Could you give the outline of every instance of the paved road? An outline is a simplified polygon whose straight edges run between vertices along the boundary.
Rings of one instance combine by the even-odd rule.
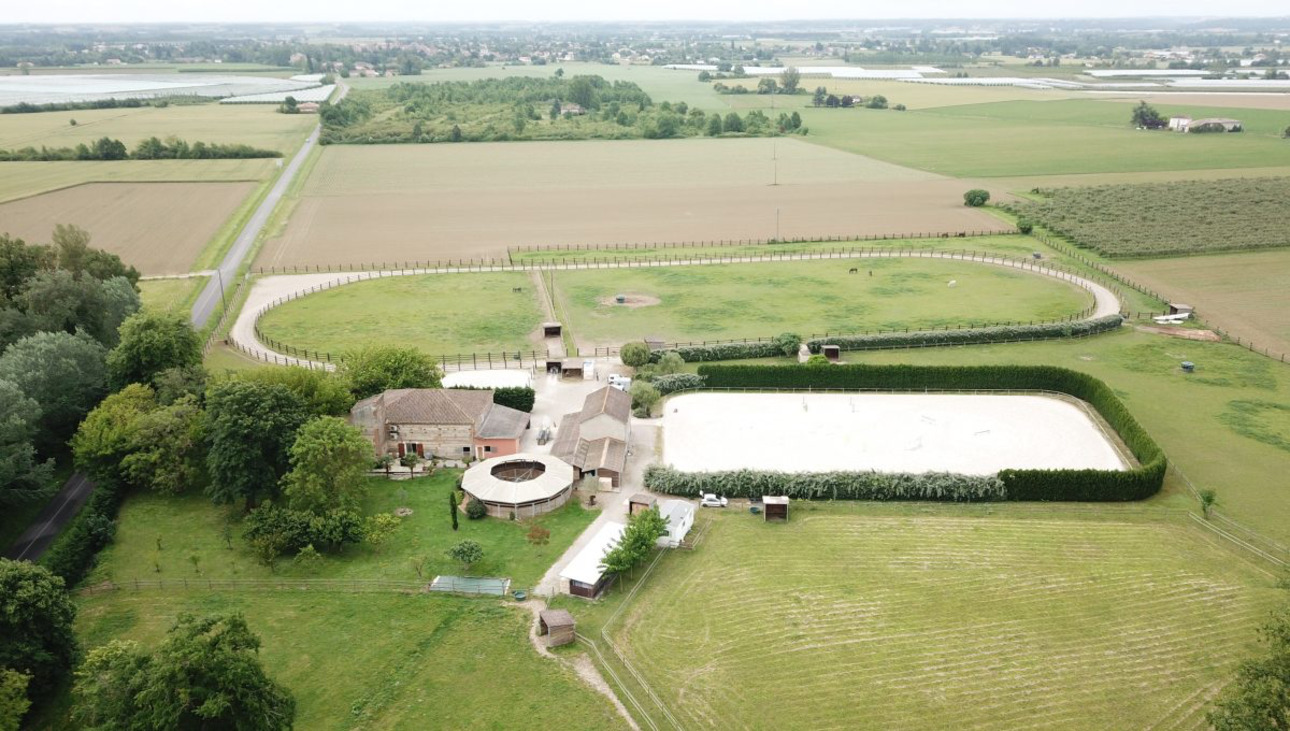
[[[62,529],[78,512],[90,495],[95,486],[86,476],[76,472],[42,510],[33,522],[6,552],[4,556],[9,559],[35,561],[41,557]]]
[[[193,305],[191,319],[194,326],[199,329],[206,325],[221,299],[222,286],[232,285],[238,269],[299,170],[304,160],[317,142],[320,129],[316,127],[290,162],[241,232],[217,270],[217,276],[211,277]]]

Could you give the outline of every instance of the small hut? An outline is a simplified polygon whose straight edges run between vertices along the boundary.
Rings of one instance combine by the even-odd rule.
[[[645,493],[636,493],[629,497],[629,516],[644,512],[655,506],[657,500],[652,496]]]
[[[782,521],[787,521],[789,514],[789,498],[786,496],[763,496],[763,515],[765,521],[777,520]]]
[[[542,326],[544,337],[560,337],[562,334],[562,326],[560,322],[550,321],[542,323]]]
[[[1168,308],[1169,315],[1184,315],[1194,313],[1194,307],[1188,304],[1174,302],[1170,302]]]
[[[834,345],[821,345],[821,352],[829,362],[836,363],[840,360],[841,354],[840,346]]]
[[[564,358],[561,364],[561,375],[564,377],[584,379],[584,361],[579,358]]]
[[[546,647],[555,647],[573,643],[575,639],[575,620],[568,611],[547,609],[540,612],[539,617],[539,634],[546,636]]]

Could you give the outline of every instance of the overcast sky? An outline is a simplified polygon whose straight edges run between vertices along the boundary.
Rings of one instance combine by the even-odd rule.
[[[1039,3],[1034,0],[999,0],[970,4],[955,0],[906,0],[882,3],[851,0],[708,0],[656,0],[581,2],[574,0],[487,0],[477,2],[440,0],[365,0],[345,2],[306,0],[44,0],[35,2],[6,1],[0,23],[118,22],[160,22],[367,21],[413,21],[436,22],[519,20],[558,21],[637,20],[767,20],[845,18],[906,18],[981,17],[1117,17],[1229,15],[1252,16],[1284,16],[1287,11],[1283,0],[1249,0],[1231,5],[1205,0],[1088,0],[1077,3]]]

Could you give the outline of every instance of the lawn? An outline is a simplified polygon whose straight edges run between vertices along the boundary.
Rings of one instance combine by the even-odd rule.
[[[521,727],[587,729],[619,728],[623,724],[606,699],[590,690],[564,666],[538,656],[528,643],[528,613],[491,600],[419,595],[276,592],[133,592],[128,590],[81,599],[77,627],[83,643],[90,648],[112,639],[134,639],[149,647],[157,645],[178,613],[242,612],[263,643],[259,653],[268,673],[292,692],[298,702],[297,729],[375,729],[410,728],[496,729]],[[64,719],[56,719],[49,728],[65,728]]]
[[[371,478],[364,513],[392,512],[400,506],[414,510],[379,551],[366,545],[348,547],[338,555],[327,555],[317,569],[298,568],[287,557],[272,571],[258,563],[240,532],[241,509],[214,506],[202,495],[169,497],[146,494],[132,496],[122,508],[115,540],[103,553],[87,584],[107,581],[190,579],[264,579],[276,576],[357,580],[381,579],[412,582],[442,574],[510,577],[515,589],[532,586],[595,516],[575,502],[537,521],[551,532],[549,543],[537,547],[526,540],[527,524],[494,519],[471,521],[460,515],[458,532],[451,531],[446,494],[455,486],[459,471],[441,470],[435,476],[410,482]],[[446,548],[466,538],[476,540],[483,546],[485,557],[468,571],[445,556]],[[425,557],[424,577],[418,577],[411,559]],[[223,526],[232,520],[232,548],[224,541]],[[196,569],[190,560],[199,557]]]
[[[1259,167],[1290,165],[1290,148],[1278,136],[1285,126],[1284,113],[1268,110],[1206,108],[1205,114],[1238,117],[1246,122],[1246,133],[1225,135],[1195,135],[1139,131],[1128,125],[1129,107],[1091,100],[1061,100],[1057,101],[1018,101],[944,107],[921,111],[806,109],[801,113],[810,133],[804,140],[927,171],[961,177],[989,177]],[[1159,105],[1161,114],[1184,113],[1188,109]]]
[[[979,325],[989,322],[1045,320],[1075,314],[1092,304],[1091,295],[1075,286],[1046,277],[970,262],[896,259],[756,263],[554,272],[554,282],[561,314],[582,347],[611,346],[655,336],[669,342],[768,337],[790,330],[806,337],[817,333],[902,328],[916,329]],[[613,302],[617,293],[631,298],[625,306]],[[855,266],[859,274],[847,273]]]
[[[185,310],[190,306],[197,295],[205,285],[207,277],[196,276],[185,278],[145,280],[138,282],[142,303],[146,307],[164,310],[180,309]]]
[[[1255,629],[1279,594],[1272,575],[1248,564],[1183,522],[1114,517],[1092,520],[1054,512],[1003,509],[1000,516],[973,508],[795,504],[789,524],[777,526],[735,510],[719,516],[698,550],[668,554],[613,630],[617,642],[685,727],[765,728],[1023,728],[1207,728],[1203,715],[1207,701],[1252,647]]]
[[[523,272],[401,276],[354,283],[300,298],[271,310],[260,319],[260,330],[268,337],[301,348],[338,354],[367,345],[388,342],[419,349],[433,356],[528,350],[541,346],[540,342],[531,339],[543,317],[531,278]]]

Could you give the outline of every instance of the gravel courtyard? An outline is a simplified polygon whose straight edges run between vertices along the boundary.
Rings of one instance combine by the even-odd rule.
[[[694,393],[666,400],[663,421],[663,462],[686,472],[749,469],[792,471],[871,470],[886,472],[919,472],[942,471],[969,474],[992,474],[1004,468],[1095,469],[1125,469],[1125,463],[1094,421],[1075,404],[1049,397],[1018,395]]]

